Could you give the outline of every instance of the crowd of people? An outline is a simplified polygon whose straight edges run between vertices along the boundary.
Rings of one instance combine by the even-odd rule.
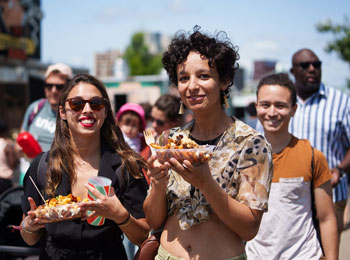
[[[74,75],[70,66],[60,63],[49,66],[45,74],[45,98],[30,104],[24,116],[21,132],[27,131],[36,139],[43,152],[31,161],[23,179],[24,195],[22,202],[23,217],[20,226],[21,237],[29,245],[40,244],[40,259],[133,259],[137,249],[148,236],[155,232],[161,233],[156,259],[235,259],[338,259],[340,235],[344,228],[348,191],[348,172],[350,168],[350,99],[346,94],[324,85],[321,80],[321,61],[311,49],[300,49],[292,56],[291,73],[295,79],[294,84],[287,73],[266,75],[257,85],[256,103],[249,104],[248,110],[251,118],[243,122],[225,110],[238,66],[238,48],[233,45],[224,32],[219,32],[212,36],[201,32],[198,26],[191,32],[182,32],[175,35],[163,56],[162,61],[171,83],[179,94],[162,94],[155,103],[126,103],[114,112],[106,88],[100,80],[89,74]],[[200,164],[171,158],[161,164],[145,141],[143,130],[150,130],[157,142],[180,135],[200,145],[215,146],[211,159]],[[85,198],[89,192],[97,198],[94,202],[83,202],[80,209],[87,214],[83,218],[45,224],[33,212],[43,201],[35,186],[42,191],[45,199],[68,194]],[[9,137],[6,124],[0,121],[0,193],[13,185],[11,180],[23,154],[20,147]],[[87,184],[89,179],[98,176],[111,179],[111,193],[107,196]],[[94,216],[103,216],[106,220],[103,226],[93,226],[85,220]],[[126,189],[116,175],[119,170],[128,181]]]

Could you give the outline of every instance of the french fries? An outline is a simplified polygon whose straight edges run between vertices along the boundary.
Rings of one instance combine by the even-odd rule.
[[[185,160],[187,160],[194,164],[200,164],[204,162],[209,160],[212,156],[212,147],[204,146],[200,146],[194,141],[186,136],[181,134],[169,139],[167,144],[163,146],[160,146],[154,143],[151,143],[150,146],[156,150],[157,158],[160,163],[164,163],[172,158],[178,159],[177,160],[182,163]]]
[[[85,202],[90,201],[86,198],[82,199],[78,196],[76,197],[70,194],[66,196],[60,195],[54,198],[46,200],[46,204],[38,206],[38,208],[32,212],[35,212],[36,217],[40,219],[40,223],[49,223],[67,220],[84,217],[85,212],[81,212],[80,207],[80,202]]]

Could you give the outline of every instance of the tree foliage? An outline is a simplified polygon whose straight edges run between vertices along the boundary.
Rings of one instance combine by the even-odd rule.
[[[321,22],[317,24],[317,30],[322,33],[332,33],[335,39],[327,43],[325,50],[328,52],[336,52],[342,60],[346,62],[350,65],[350,20],[348,16],[345,16],[345,20],[343,24],[335,24],[330,20],[324,21],[326,22]],[[347,85],[350,89],[350,81],[348,78]]]
[[[133,35],[130,43],[126,49],[124,56],[129,66],[130,71],[130,75],[134,76],[135,75],[147,75],[158,74],[162,68],[161,55],[152,55],[149,51],[144,41],[144,35],[142,32],[138,32]]]

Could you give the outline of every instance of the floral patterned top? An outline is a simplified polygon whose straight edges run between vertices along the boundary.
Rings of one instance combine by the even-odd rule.
[[[271,181],[273,172],[271,148],[263,136],[247,125],[233,117],[233,122],[229,128],[225,131],[218,143],[212,158],[209,162],[209,166],[213,177],[221,187],[231,197],[253,209],[255,209],[267,211],[267,204]],[[209,204],[200,190],[196,188],[191,190],[191,185],[173,170],[169,170],[169,181],[166,194],[168,209],[168,215],[176,213],[179,220],[179,225],[182,230],[188,229],[192,226],[209,220],[211,208]],[[194,124],[193,121],[181,128],[176,128],[172,129],[172,134],[180,132],[188,136]]]

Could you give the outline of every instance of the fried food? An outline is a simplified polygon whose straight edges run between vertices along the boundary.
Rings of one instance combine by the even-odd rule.
[[[200,164],[204,162],[209,160],[212,156],[212,152],[213,148],[212,146],[200,146],[194,141],[188,137],[180,134],[168,139],[168,143],[162,147],[156,144],[152,143],[149,145],[156,150],[157,158],[160,163],[164,163],[172,158],[178,159],[177,160],[182,163],[185,159],[189,161],[193,164]]]
[[[83,217],[86,214],[80,210],[80,203],[90,201],[86,198],[82,199],[78,196],[76,197],[70,194],[66,196],[58,195],[57,197],[46,200],[46,204],[39,206],[34,212],[37,218],[39,218],[41,223],[49,223],[79,218]]]
[[[194,141],[188,137],[181,134],[179,134],[172,138],[169,138],[167,144],[163,146],[160,146],[156,144],[152,143],[150,144],[153,148],[158,149],[190,149],[199,148],[199,145]]]

